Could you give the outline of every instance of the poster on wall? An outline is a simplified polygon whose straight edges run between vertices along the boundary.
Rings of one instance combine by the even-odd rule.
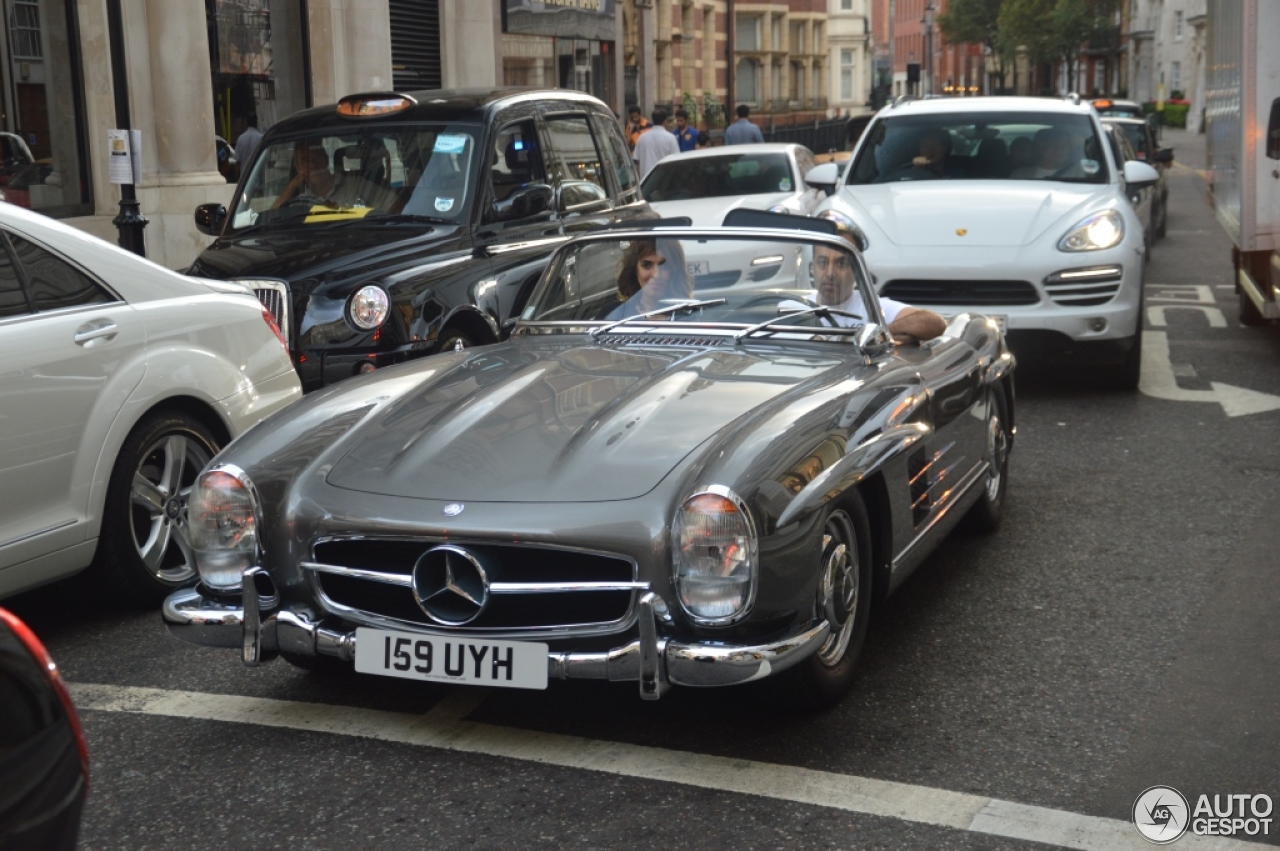
[[[504,0],[504,30],[513,33],[604,41],[613,41],[617,38],[615,0]]]
[[[270,0],[206,0],[206,8],[215,22],[216,44],[210,44],[214,54],[214,65],[218,73],[270,78],[272,74],[272,61]]]

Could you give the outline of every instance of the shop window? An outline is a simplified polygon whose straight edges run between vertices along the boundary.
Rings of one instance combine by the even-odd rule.
[[[305,5],[297,0],[205,0],[210,53],[216,135],[232,146],[254,118],[258,130],[265,131],[277,121],[310,105],[306,88],[306,50],[302,17]],[[229,162],[223,157],[219,162],[219,168],[229,182],[234,182],[247,163]],[[216,138],[211,144],[219,146]]]
[[[9,203],[57,216],[91,214],[82,93],[83,81],[79,51],[75,0],[9,0],[0,23],[7,54],[0,62],[0,192]]]

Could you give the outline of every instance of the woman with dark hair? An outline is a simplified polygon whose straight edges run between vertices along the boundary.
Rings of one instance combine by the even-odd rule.
[[[666,239],[643,239],[632,241],[623,254],[617,279],[618,300],[626,304],[614,311],[615,315],[628,316],[640,314],[659,309],[674,300],[693,299],[693,286],[686,269],[684,254],[679,241]]]

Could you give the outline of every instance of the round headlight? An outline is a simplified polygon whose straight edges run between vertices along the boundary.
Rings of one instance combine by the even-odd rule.
[[[757,541],[754,527],[744,505],[732,492],[722,488],[714,488],[689,497],[676,514],[673,531],[674,579],[677,595],[682,607],[697,622],[707,624],[729,623],[745,615],[754,601],[757,553]]]
[[[197,569],[204,584],[215,590],[234,591],[240,588],[242,571],[256,563],[258,555],[257,538],[257,507],[252,485],[243,473],[235,468],[225,467],[207,471],[200,476],[191,490],[188,502],[188,520],[191,542]]]
[[[375,285],[366,285],[355,292],[350,299],[348,313],[351,323],[358,329],[368,331],[377,328],[383,324],[389,312],[389,298],[385,290]]]

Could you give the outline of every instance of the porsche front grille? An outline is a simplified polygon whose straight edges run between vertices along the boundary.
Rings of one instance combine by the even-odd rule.
[[[450,625],[432,617],[416,602],[413,584],[414,567],[422,556],[445,542],[419,539],[382,539],[358,538],[318,541],[313,548],[314,560],[301,565],[313,574],[324,605],[337,615],[362,614],[432,629],[471,633],[584,634],[613,632],[630,622],[638,589],[633,562],[617,556],[532,546],[449,543],[474,555],[485,564],[487,602],[479,616],[464,625]]]
[[[881,292],[882,296],[914,305],[945,306],[1002,306],[1033,305],[1039,302],[1040,298],[1033,284],[1027,281],[1009,280],[971,280],[895,279],[886,284]]]

